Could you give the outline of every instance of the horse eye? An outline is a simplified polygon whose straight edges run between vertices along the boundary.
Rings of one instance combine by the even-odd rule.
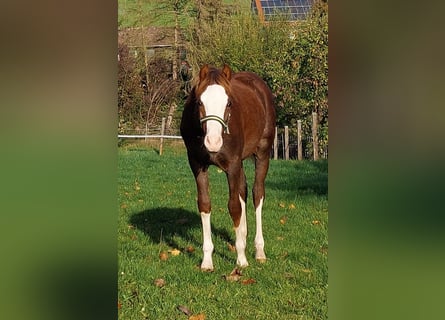
[[[230,107],[232,103],[231,103],[230,99],[227,103],[227,107]]]

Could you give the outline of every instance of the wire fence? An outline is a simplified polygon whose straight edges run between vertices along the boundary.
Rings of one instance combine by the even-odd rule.
[[[317,160],[320,158],[324,159],[328,159],[328,149],[326,144],[321,148],[319,148],[317,135],[302,136],[301,130],[298,130],[297,135],[290,133],[287,127],[283,128],[278,128],[277,126],[274,144],[271,150],[271,158],[275,159],[296,160],[310,159]],[[141,128],[130,129],[124,130],[120,130],[119,139],[144,139],[145,141],[154,139],[159,141],[161,155],[162,153],[164,139],[182,139],[178,128],[166,129],[165,118],[163,118],[160,126],[153,126],[141,129]],[[316,142],[314,145],[314,136],[315,138]],[[295,130],[290,131],[294,132]]]

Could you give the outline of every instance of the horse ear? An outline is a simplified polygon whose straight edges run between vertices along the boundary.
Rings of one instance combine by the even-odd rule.
[[[230,68],[227,64],[224,64],[224,66],[222,70],[223,73],[227,79],[228,80],[230,81],[231,77],[231,74],[232,72]]]
[[[208,74],[209,68],[208,64],[205,64],[201,69],[199,75],[199,77],[200,81],[201,81],[206,78],[207,74]]]

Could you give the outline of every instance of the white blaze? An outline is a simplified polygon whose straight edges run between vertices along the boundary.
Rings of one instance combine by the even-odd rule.
[[[201,95],[201,102],[203,103],[206,115],[207,116],[213,115],[224,119],[224,115],[226,106],[228,101],[228,97],[226,93],[224,88],[220,85],[215,84],[213,85],[209,85],[206,89]],[[218,121],[214,120],[209,120],[206,122],[207,130],[205,138],[204,143],[207,149],[211,152],[218,152],[222,146],[223,142],[222,135],[222,131],[223,127]]]

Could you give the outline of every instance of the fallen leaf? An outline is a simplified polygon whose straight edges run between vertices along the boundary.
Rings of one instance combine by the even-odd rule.
[[[320,221],[316,220],[313,220],[312,223],[314,225],[320,224]]]
[[[296,209],[296,208],[295,204],[290,204],[289,207],[289,209]]]
[[[168,259],[168,255],[167,252],[163,251],[159,254],[159,257],[161,261],[166,261]]]
[[[237,268],[236,268],[232,270],[232,272],[228,275],[224,275],[225,280],[231,282],[235,282],[239,281],[242,275],[241,270],[240,270]]]
[[[178,304],[177,309],[182,312],[188,316],[191,316],[192,314],[192,312],[185,306],[179,305]]]
[[[155,286],[160,288],[165,286],[166,283],[164,279],[160,278],[159,279],[155,279],[154,282],[154,284]]]
[[[192,246],[187,246],[185,249],[186,252],[189,253],[193,253],[195,250],[196,249]]]
[[[205,320],[206,318],[205,314],[195,314],[197,315],[193,315],[189,317],[189,320]]]
[[[276,239],[280,241],[284,240],[284,237],[280,236],[279,235]]]
[[[252,278],[247,279],[243,280],[242,279],[241,284],[246,285],[252,284],[257,282],[256,281],[256,280]]]
[[[171,256],[178,256],[181,252],[181,251],[177,249],[174,249],[167,251],[173,255]]]
[[[236,251],[235,245],[234,247],[231,243],[227,243],[227,248],[228,246],[229,251],[233,252],[237,252]]]
[[[285,208],[285,204],[281,202],[279,203],[279,207],[284,208]]]
[[[288,217],[286,216],[283,216],[280,218],[280,222],[283,226],[287,221]]]
[[[122,308],[122,304],[118,301],[117,305],[118,309],[121,309]]]

